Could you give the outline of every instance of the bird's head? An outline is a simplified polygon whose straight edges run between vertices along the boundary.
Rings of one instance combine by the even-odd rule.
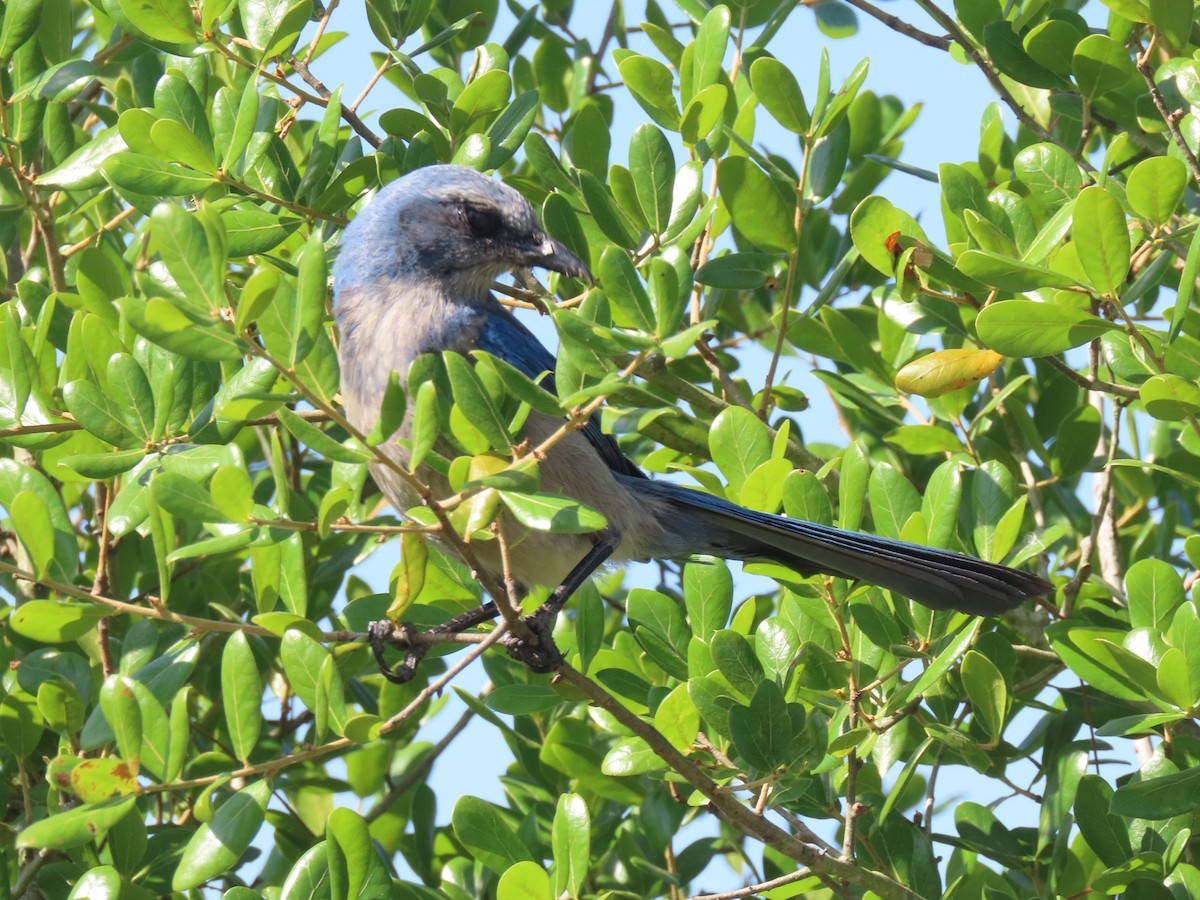
[[[591,280],[586,265],[542,229],[533,208],[517,190],[471,169],[454,165],[438,165],[418,169],[384,186],[348,226],[343,235],[334,274],[336,291],[371,287],[402,279],[443,281],[467,301],[485,295],[494,277],[515,268],[540,267]]]

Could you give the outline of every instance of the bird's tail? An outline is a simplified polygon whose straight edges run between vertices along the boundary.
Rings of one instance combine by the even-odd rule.
[[[954,609],[973,614],[996,615],[1020,605],[1024,600],[1049,593],[1053,586],[1038,576],[965,555],[747,509],[717,497],[666,482],[640,480],[629,488],[667,503],[673,510],[672,522],[682,522],[679,536],[692,552],[738,559],[766,557],[807,573],[819,573],[858,579],[895,591],[933,609]]]

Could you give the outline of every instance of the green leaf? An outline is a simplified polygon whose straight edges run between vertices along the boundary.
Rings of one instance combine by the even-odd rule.
[[[1083,627],[1077,622],[1067,620],[1052,623],[1044,629],[1053,648],[1071,670],[1089,685],[1124,700],[1139,702],[1145,701],[1144,692],[1136,687],[1126,671],[1115,658],[1112,647],[1119,644],[1125,633],[1116,629]]]
[[[1006,683],[1000,671],[990,659],[975,650],[968,650],[964,657],[961,666],[961,677],[974,714],[981,720],[993,744],[998,743],[1002,735],[1010,700]]]
[[[362,816],[350,809],[336,808],[328,816],[325,831],[329,865],[328,873],[332,896],[352,898],[364,896],[364,887],[376,868],[382,868],[373,846],[367,823]]]
[[[262,689],[258,671],[249,642],[244,632],[235,632],[226,642],[221,661],[221,686],[225,716],[233,752],[242,763],[247,763],[258,739],[262,724]]]
[[[271,796],[271,782],[260,780],[236,793],[218,808],[211,822],[203,824],[197,829],[183,850],[181,858],[172,878],[172,888],[177,891],[191,891],[210,879],[234,868],[257,834],[265,818],[266,806]]]
[[[1181,421],[1188,417],[1200,414],[1200,386],[1175,374],[1160,374],[1151,377],[1139,387],[1139,393],[1147,413],[1155,419],[1170,421]]]
[[[1085,841],[1105,866],[1117,866],[1129,860],[1133,855],[1128,833],[1124,822],[1109,812],[1114,790],[1102,777],[1092,774],[1085,774],[1077,786],[1073,809],[1076,823]]]
[[[500,686],[486,696],[486,705],[497,712],[512,715],[527,715],[544,713],[564,703],[564,697],[550,685],[534,684],[509,684]]]
[[[1144,559],[1134,562],[1125,575],[1125,585],[1131,628],[1147,627],[1158,633],[1165,632],[1175,612],[1186,600],[1182,579],[1176,570],[1164,560]]]
[[[1004,291],[1025,292],[1047,287],[1066,287],[1075,285],[1075,278],[1071,275],[989,251],[979,250],[968,250],[960,255],[955,263],[961,272],[986,284]]]
[[[264,58],[287,52],[294,43],[301,30],[312,15],[312,7],[304,0],[239,0],[238,5],[247,37],[254,46],[262,50]]]
[[[134,693],[133,680],[125,676],[113,675],[106,679],[100,691],[100,705],[104,715],[115,736],[119,753],[135,775],[139,771],[143,740],[143,727],[141,710]]]
[[[192,169],[214,176],[218,171],[212,155],[212,148],[206,145],[186,126],[176,119],[157,119],[150,127],[150,138],[157,150],[157,155],[185,165]]]
[[[520,861],[508,868],[500,877],[496,886],[496,900],[544,900],[550,896],[550,876],[541,865],[532,861]]]
[[[171,43],[180,43],[189,42],[194,39],[196,30],[191,9],[186,0],[119,0],[121,10],[140,31],[155,39]]]
[[[85,710],[84,701],[75,687],[71,684],[56,680],[48,680],[41,683],[36,692],[37,709],[49,728],[61,735],[74,735],[83,725]]]
[[[22,829],[16,837],[17,846],[61,850],[82,846],[96,840],[120,821],[135,807],[138,798],[134,796],[112,798],[99,803],[80,805],[38,821]]]
[[[713,84],[698,92],[686,105],[680,127],[681,138],[685,144],[690,146],[707,137],[724,117],[729,93],[724,84]]]
[[[718,171],[718,189],[735,227],[750,241],[763,250],[792,251],[795,246],[795,196],[786,196],[773,179],[746,157],[728,157],[721,162]]]
[[[246,521],[253,511],[253,486],[245,469],[235,465],[223,465],[214,474],[209,488],[213,503],[224,515],[226,521],[233,522]]]
[[[643,283],[627,254],[618,248],[608,247],[602,256],[596,272],[616,313],[620,313],[616,324],[632,327],[650,334],[655,331],[656,318],[653,306]]]
[[[1086,101],[1091,102],[1102,96],[1121,90],[1135,78],[1136,70],[1128,52],[1122,44],[1105,34],[1094,34],[1085,38],[1077,44],[1072,56],[1072,70],[1081,93]]]
[[[35,574],[40,578],[48,574],[55,555],[56,535],[48,506],[40,495],[30,490],[19,490],[12,500],[8,510],[14,531],[29,555]]]
[[[747,700],[753,696],[764,677],[763,669],[748,641],[740,634],[729,629],[722,629],[713,634],[711,640],[711,650],[713,662],[717,670],[729,682],[730,686]]]
[[[485,136],[489,141],[491,149],[487,162],[486,169],[498,169],[508,161],[520,147],[529,133],[538,113],[540,102],[537,91],[530,90],[519,95],[494,119]]]
[[[154,426],[155,416],[155,400],[150,384],[141,366],[133,357],[125,353],[116,353],[109,359],[107,369],[109,395],[120,411],[130,432],[147,442],[157,439]]]
[[[1031,198],[1049,210],[1054,210],[1077,195],[1083,184],[1083,176],[1075,162],[1065,150],[1055,144],[1039,143],[1025,148],[1014,158],[1014,174],[1028,187]]]
[[[1024,49],[1035,61],[1061,76],[1070,76],[1073,50],[1078,43],[1085,35],[1080,33],[1074,25],[1060,19],[1049,19],[1038,24],[1025,34],[1022,41]]]
[[[707,286],[724,289],[744,291],[756,289],[764,285],[769,277],[776,277],[781,258],[776,255],[760,253],[740,253],[736,252],[719,255],[703,265],[695,274],[696,281]]]
[[[208,522],[226,522],[226,516],[213,502],[210,494],[200,483],[183,475],[172,472],[159,472],[151,480],[150,485],[153,498],[160,507],[175,517],[191,521]]]
[[[564,893],[574,898],[582,893],[589,866],[591,837],[591,821],[587,806],[583,798],[577,793],[568,793],[559,795],[551,828],[552,857],[554,864],[554,896],[560,896]]]
[[[66,643],[74,641],[91,631],[97,621],[107,615],[107,609],[97,604],[77,602],[61,602],[49,600],[32,600],[19,605],[9,619],[9,626],[14,632],[39,643]]]
[[[771,454],[770,438],[766,428],[760,419],[747,409],[731,406],[721,412],[713,422],[709,435],[709,448],[713,460],[727,480],[731,491],[737,492],[751,472],[770,458]]]
[[[163,203],[156,206],[151,216],[151,225],[154,245],[184,295],[184,302],[187,308],[201,315],[217,313],[226,306],[223,284],[226,261],[223,232],[210,227],[218,221],[213,217],[187,211],[176,205]]]
[[[982,625],[982,619],[976,618],[974,622],[963,628],[957,635],[944,639],[942,648],[918,678],[906,685],[903,692],[895,694],[889,704],[889,708],[906,698],[921,696],[934,687],[945,677],[958,659],[974,641]]]
[[[755,94],[766,109],[784,128],[796,134],[804,134],[810,126],[810,115],[797,79],[788,66],[772,57],[763,56],[753,62],[749,70],[750,78]]]
[[[294,367],[307,357],[317,343],[325,316],[328,270],[323,242],[318,234],[314,234],[297,252],[295,259],[297,269],[295,302],[291,307],[291,317],[283,323],[290,339],[289,351],[287,355],[288,365]]]
[[[1126,187],[1126,195],[1130,205],[1136,213],[1150,220],[1153,224],[1160,225],[1168,221],[1178,208],[1189,182],[1186,165],[1177,158],[1163,156],[1142,160],[1131,170]]]
[[[468,126],[479,118],[502,109],[508,102],[513,82],[507,72],[500,70],[491,70],[470,81],[454,101],[450,126],[451,134],[462,134]]]
[[[5,6],[2,27],[0,27],[0,59],[7,60],[27,41],[34,35],[38,28],[39,20],[43,7],[43,0],[13,0]]]
[[[297,629],[293,628],[286,631],[282,640],[280,652],[284,670],[292,689],[309,710],[315,710],[317,703],[317,683],[322,665],[329,658],[327,650],[313,638]]]
[[[983,43],[988,55],[995,66],[1002,73],[1024,85],[1036,88],[1060,89],[1066,86],[1064,79],[1037,62],[1025,51],[1020,38],[1014,30],[1012,23],[1004,20],[986,25],[983,31]]]
[[[690,562],[684,567],[683,580],[684,599],[691,630],[695,635],[706,638],[727,625],[732,607],[733,595],[732,577],[727,565],[719,560]]]
[[[280,572],[279,595],[289,613],[303,617],[307,611],[308,595],[305,552],[303,538],[299,532],[293,532],[280,545]]]
[[[643,589],[633,589],[627,599],[627,615],[635,637],[657,665],[669,674],[681,679],[687,679],[687,647],[692,634],[681,610],[675,601],[659,592]]]
[[[603,235],[620,247],[630,250],[634,249],[638,243],[637,232],[617,205],[610,189],[590,172],[582,171],[579,176],[580,184],[588,209]]]
[[[1116,198],[1102,187],[1092,186],[1082,190],[1076,200],[1071,234],[1082,266],[1093,286],[1102,293],[1113,293],[1124,282],[1129,270],[1131,253],[1125,214]]]
[[[489,393],[467,359],[459,353],[445,352],[443,356],[452,388],[455,403],[473,426],[483,434],[492,449],[507,449],[513,443],[508,434],[507,423],[495,400]]]
[[[275,410],[286,398],[282,395],[272,395],[270,391],[279,377],[279,372],[268,359],[255,358],[228,377],[213,399],[213,413],[218,420],[239,423],[258,415],[264,415]]]
[[[652,231],[657,234],[666,230],[671,213],[675,167],[675,162],[669,141],[657,127],[647,123],[640,126],[634,133],[630,143],[629,160],[638,202]]]
[[[1007,356],[1022,357],[1050,356],[1089,342],[1107,332],[1119,328],[1117,324],[1099,318],[1076,308],[1056,304],[1022,300],[1009,300],[991,304],[979,313],[975,323],[980,339],[990,348]]]
[[[517,863],[531,860],[531,855],[523,842],[505,820],[500,811],[492,804],[474,796],[463,796],[456,802],[451,818],[451,824],[458,839],[474,858],[495,872],[502,873]]]
[[[85,380],[75,380],[64,386],[63,395],[68,410],[79,424],[90,433],[110,444],[126,449],[133,449],[140,446],[144,448],[144,441],[130,431],[125,421],[124,411],[92,382]]]
[[[671,131],[679,131],[680,115],[678,104],[673,93],[674,79],[670,69],[658,61],[646,56],[631,54],[618,60],[618,72],[635,99],[655,123]]]
[[[97,163],[102,174],[114,187],[132,194],[156,197],[179,196],[201,193],[213,185],[215,180],[213,176],[192,170],[139,153],[129,151],[111,152]],[[70,177],[73,170],[61,172],[56,182],[61,182]]]
[[[700,714],[687,693],[687,684],[680,683],[661,701],[655,711],[653,720],[655,728],[662,734],[675,749],[683,753],[689,753],[695,741],[700,727]]]
[[[36,698],[23,690],[17,689],[7,693],[0,702],[0,738],[8,751],[18,758],[23,760],[31,755],[36,749],[43,735],[44,729]]]
[[[1200,766],[1195,766],[1184,770],[1127,783],[1117,789],[1110,802],[1110,813],[1140,819],[1160,820],[1190,813],[1200,807]]]
[[[115,304],[133,330],[157,345],[180,355],[200,360],[229,361],[242,360],[244,350],[239,339],[221,323],[206,325],[196,323],[168,300],[152,297],[145,300],[131,296],[119,297]]]
[[[276,413],[282,425],[298,440],[325,458],[335,462],[354,464],[368,461],[374,458],[370,454],[339,442],[324,431],[301,416],[282,406]],[[391,384],[395,385],[391,392],[390,401],[391,414],[395,414],[395,395],[404,398],[403,390],[398,385],[395,373],[392,373]],[[389,432],[375,443],[380,443],[400,426],[398,420]],[[402,421],[404,413],[403,401],[401,399],[398,418]],[[389,396],[385,394],[385,404],[389,403]]]
[[[704,89],[716,83],[721,72],[730,31],[731,17],[730,8],[722,3],[712,7],[700,23],[692,49],[691,66],[691,84],[681,85],[687,99]]]
[[[742,759],[759,772],[768,773],[791,759],[794,736],[790,715],[782,692],[773,680],[765,680],[758,685],[748,706],[737,705],[729,711],[729,724],[735,747]]]
[[[921,503],[919,495],[903,473],[885,462],[873,467],[868,480],[868,495],[874,524],[882,536],[899,540],[904,526],[912,514],[918,511]]]

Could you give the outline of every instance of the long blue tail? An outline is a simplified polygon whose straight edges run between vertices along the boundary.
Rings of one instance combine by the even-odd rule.
[[[709,494],[661,481],[622,480],[630,489],[668,502],[677,510],[679,529],[673,529],[692,553],[739,559],[766,557],[789,566],[802,573],[818,573],[858,579],[895,591],[933,609],[954,609],[973,614],[996,615],[1020,605],[1024,600],[1048,594],[1053,587],[1041,577],[965,555],[747,509]]]

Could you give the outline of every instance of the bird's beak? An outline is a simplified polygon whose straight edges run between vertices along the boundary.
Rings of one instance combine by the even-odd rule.
[[[543,233],[534,234],[524,261],[526,265],[532,267],[537,266],[591,282],[592,276],[587,266],[573,253],[558,241]]]

